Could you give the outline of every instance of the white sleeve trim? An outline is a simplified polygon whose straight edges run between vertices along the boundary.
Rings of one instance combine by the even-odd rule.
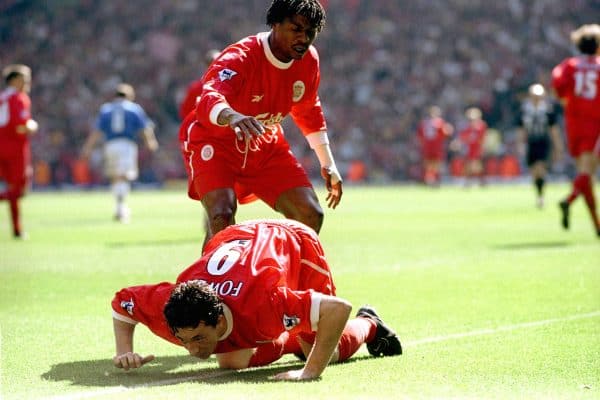
[[[117,312],[113,310],[112,311],[112,317],[120,321],[134,325],[136,325],[138,322]]]
[[[312,292],[311,297],[311,304],[310,317],[311,327],[312,331],[317,331],[319,319],[320,310],[320,306],[322,298],[321,293],[316,292]]]
[[[214,105],[210,112],[209,117],[210,122],[211,122],[215,125],[221,126],[225,126],[226,125],[221,125],[217,122],[220,112],[227,108],[231,108],[229,104],[225,102],[221,103],[218,103]]]
[[[305,136],[305,137],[308,142],[311,149],[315,149],[317,146],[325,144],[329,144],[329,141],[327,131],[320,131],[312,133],[311,133]]]

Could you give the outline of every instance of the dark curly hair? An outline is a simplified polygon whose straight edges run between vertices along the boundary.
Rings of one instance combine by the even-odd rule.
[[[326,18],[325,11],[321,4],[316,0],[273,0],[267,12],[266,21],[267,25],[272,27],[274,24],[283,22],[286,18],[290,18],[296,15],[303,15],[315,29],[319,32],[324,28]]]
[[[183,282],[176,286],[172,292],[163,312],[169,327],[172,331],[182,328],[196,328],[201,321],[208,326],[216,326],[219,317],[223,312],[223,305],[221,300],[216,293],[205,281],[199,280],[193,280],[191,281]]]

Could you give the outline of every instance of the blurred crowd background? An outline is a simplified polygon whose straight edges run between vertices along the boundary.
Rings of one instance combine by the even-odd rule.
[[[327,117],[332,147],[341,171],[350,181],[383,182],[419,179],[420,155],[415,137],[416,125],[431,104],[441,106],[444,118],[458,128],[464,123],[464,110],[470,106],[478,106],[491,129],[487,157],[514,155],[515,121],[521,99],[532,82],[540,82],[548,87],[551,68],[574,51],[568,34],[582,23],[597,23],[600,18],[600,0],[321,0],[327,11],[327,24],[315,43],[321,57],[321,96]],[[269,0],[125,0],[47,0],[39,1],[1,0],[0,5],[0,64],[25,63],[33,68],[32,108],[34,117],[40,124],[40,131],[32,140],[36,185],[54,187],[75,184],[92,185],[102,183],[100,152],[85,166],[79,158],[80,149],[91,128],[100,105],[111,98],[116,83],[124,81],[135,86],[138,101],[154,122],[161,149],[152,155],[140,148],[141,182],[161,182],[186,178],[177,138],[179,124],[178,107],[189,83],[204,73],[204,54],[210,48],[221,48],[250,34],[269,29],[264,22]],[[290,120],[285,122],[288,140],[312,177],[318,176],[318,161]]]

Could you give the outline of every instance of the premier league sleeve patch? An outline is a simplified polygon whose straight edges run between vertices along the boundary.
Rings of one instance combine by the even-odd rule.
[[[133,316],[134,303],[132,298],[128,301],[124,301],[126,300],[121,301],[120,305],[123,310],[127,311],[128,314],[132,316]]]
[[[292,329],[296,326],[300,324],[300,320],[301,319],[296,316],[288,316],[284,314],[283,319],[283,324],[286,330],[288,330],[288,331]]]
[[[232,79],[236,74],[237,76],[237,72],[234,71],[229,69],[224,69],[220,71],[219,72],[218,74],[220,79],[223,83],[223,81]]]

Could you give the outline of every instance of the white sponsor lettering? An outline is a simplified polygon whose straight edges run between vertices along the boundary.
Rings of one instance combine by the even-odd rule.
[[[243,286],[243,282],[238,282],[236,283],[231,280],[227,280],[222,282],[213,282],[209,283],[210,287],[221,296],[227,296],[236,297],[240,295],[241,290]]]

